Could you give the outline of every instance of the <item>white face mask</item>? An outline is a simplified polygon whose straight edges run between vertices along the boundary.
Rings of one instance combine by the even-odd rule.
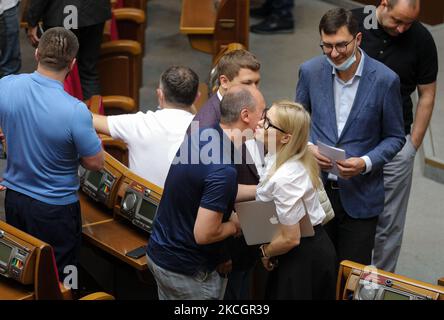
[[[345,71],[349,69],[356,61],[356,42],[355,44],[354,53],[344,62],[340,65],[339,66],[337,65],[327,56],[326,57],[327,60],[332,67],[339,71]]]

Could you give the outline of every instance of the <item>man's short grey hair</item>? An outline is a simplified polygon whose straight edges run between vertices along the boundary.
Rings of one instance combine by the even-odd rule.
[[[415,8],[416,6],[419,2],[419,0],[407,0],[408,5],[411,7]],[[393,8],[398,4],[399,0],[388,0],[388,3],[389,7]]]
[[[229,124],[234,123],[239,120],[242,109],[247,108],[251,111],[254,111],[256,108],[256,100],[248,88],[239,88],[241,89],[229,90],[227,91],[222,100],[220,105],[221,115],[221,122],[225,124]]]

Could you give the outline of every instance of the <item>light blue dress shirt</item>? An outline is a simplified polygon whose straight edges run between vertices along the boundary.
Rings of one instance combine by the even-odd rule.
[[[333,91],[334,89],[334,100],[335,104],[336,118],[338,133],[338,138],[340,136],[349,116],[351,110],[357,93],[364,66],[365,55],[362,53],[361,49],[357,48],[361,53],[361,59],[356,72],[354,76],[350,80],[346,82],[340,79],[335,68],[333,68],[334,82]],[[361,158],[365,161],[366,165],[366,169],[363,174],[370,172],[372,167],[372,162],[368,156],[362,156]],[[329,179],[336,180],[338,179],[335,175],[329,174]]]

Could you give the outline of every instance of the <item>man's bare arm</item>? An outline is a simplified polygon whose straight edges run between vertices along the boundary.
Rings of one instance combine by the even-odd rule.
[[[105,134],[110,136],[110,132],[108,123],[107,116],[100,115],[96,114],[93,113],[93,124],[96,131],[101,134]]]
[[[436,90],[436,82],[430,84],[424,85],[419,85],[418,88],[419,99],[418,103],[411,136],[413,144],[417,150],[421,145],[430,122],[435,102]]]
[[[238,220],[235,214],[226,222],[222,222],[223,214],[218,212],[213,211],[205,208],[199,207],[197,216],[194,227],[194,235],[196,243],[202,245],[209,244],[221,241],[231,236],[238,234],[240,230],[240,225]]]

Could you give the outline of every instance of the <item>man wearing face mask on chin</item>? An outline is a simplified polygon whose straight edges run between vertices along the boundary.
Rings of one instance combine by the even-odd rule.
[[[371,263],[371,257],[379,213],[383,211],[384,201],[383,166],[392,159],[402,147],[405,141],[403,130],[402,106],[399,77],[387,67],[366,55],[360,47],[362,36],[358,29],[358,25],[351,12],[341,8],[329,10],[322,18],[319,27],[323,55],[310,60],[301,65],[296,93],[296,101],[302,104],[311,113],[312,121],[309,148],[313,153],[322,171],[322,177],[336,216],[326,226],[326,230],[335,246],[339,261],[350,260],[367,265]],[[346,151],[346,160],[336,162],[339,173],[339,177],[328,172],[333,166],[332,160],[321,154],[317,146],[318,141]]]

